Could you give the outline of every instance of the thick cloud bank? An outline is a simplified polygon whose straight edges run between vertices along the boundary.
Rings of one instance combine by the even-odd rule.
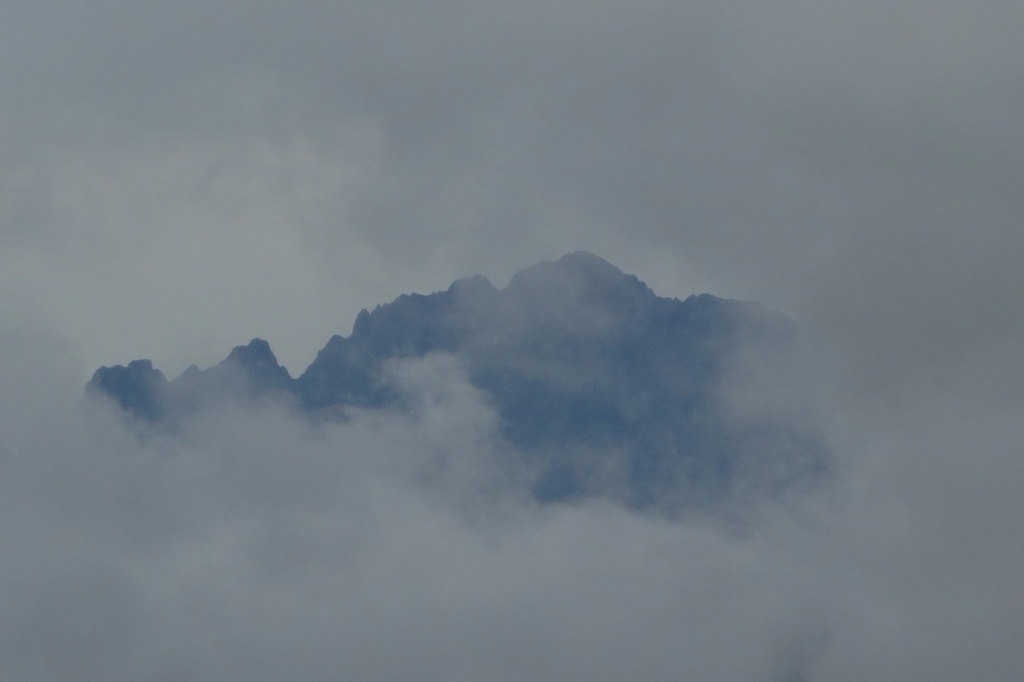
[[[273,405],[242,409],[228,405],[196,417],[175,437],[138,430],[100,400],[73,407],[67,391],[75,364],[53,336],[30,325],[4,330],[3,495],[0,672],[7,680],[335,680],[568,680],[675,679],[795,681],[1011,679],[1022,663],[1019,645],[1022,547],[1018,537],[1021,427],[1014,409],[910,395],[908,402],[863,408],[823,380],[813,390],[829,405],[828,434],[844,460],[836,483],[759,506],[752,515],[691,515],[672,521],[599,499],[577,504],[539,505],[504,468],[496,414],[450,355],[395,362],[391,370],[406,396],[403,410],[357,412],[346,424],[310,424]]]
[[[166,680],[762,680],[774,682],[1019,680],[1024,676],[1024,501],[1024,314],[1022,310],[1024,107],[1024,3],[1014,0],[573,2],[190,2],[0,0],[0,443],[0,679],[16,682]],[[279,410],[213,412],[177,438],[142,436],[102,409],[72,407],[94,368],[146,356],[173,377],[192,363],[209,367],[246,338],[268,338],[286,367],[301,368],[368,303],[445,286],[458,274],[482,272],[500,287],[519,266],[578,249],[600,252],[668,297],[701,292],[763,302],[790,314],[817,338],[806,380],[815,411],[800,412],[805,396],[730,390],[737,415],[772,409],[820,422],[838,465],[830,485],[738,513],[667,521],[601,501],[538,507],[505,469],[492,410],[443,357],[397,367],[417,409],[316,428],[292,422]]]

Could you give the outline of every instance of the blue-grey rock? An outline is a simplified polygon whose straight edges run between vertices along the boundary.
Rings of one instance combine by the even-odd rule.
[[[152,363],[148,358],[130,361],[127,366],[102,367],[96,370],[86,387],[86,393],[104,395],[114,400],[124,411],[149,421],[158,421],[166,415],[168,399],[168,383],[163,373],[153,367]]]
[[[788,319],[758,304],[722,299],[704,293],[681,300],[659,297],[639,279],[584,251],[519,271],[501,291],[480,275],[458,280],[443,292],[401,295],[392,302],[359,312],[349,337],[333,336],[305,371],[294,379],[279,365],[266,341],[258,339],[233,349],[225,361],[205,371],[192,368],[170,383],[146,360],[97,371],[88,388],[112,396],[126,412],[151,423],[178,418],[222,400],[252,400],[267,395],[287,396],[304,415],[332,419],[351,407],[376,408],[395,404],[397,393],[382,368],[388,360],[441,352],[455,354],[467,368],[470,381],[487,394],[501,416],[502,436],[522,460],[522,469],[535,472],[532,488],[539,499],[556,500],[612,492],[641,508],[681,494],[713,500],[734,484],[738,472],[753,461],[762,464],[761,487],[781,488],[823,469],[824,449],[813,429],[782,417],[737,419],[722,398],[723,381],[734,373],[741,357],[785,355],[796,333]]]

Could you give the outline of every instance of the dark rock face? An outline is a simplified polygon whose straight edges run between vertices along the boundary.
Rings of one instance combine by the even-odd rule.
[[[290,392],[293,381],[286,369],[278,363],[267,342],[261,339],[253,339],[248,345],[235,347],[224,361],[206,370],[199,370],[193,366],[169,384],[169,391],[176,415],[180,417],[217,401],[228,400],[253,401],[264,395]]]
[[[132,361],[126,366],[102,367],[97,370],[86,387],[86,393],[104,394],[114,399],[121,408],[127,412],[149,421],[161,420],[165,415],[168,382],[162,372],[153,368],[151,360],[142,359]]]
[[[253,339],[248,345],[235,347],[226,359],[212,368],[201,370],[193,365],[170,383],[159,370],[155,370],[150,360],[135,360],[125,366],[103,367],[98,369],[86,387],[86,394],[101,394],[113,399],[127,414],[146,422],[173,426],[183,418],[199,410],[225,400],[252,401],[269,394],[291,394],[293,381],[285,368],[279,365],[267,342],[261,339]]]
[[[453,353],[465,364],[471,382],[490,396],[502,419],[505,438],[536,473],[532,491],[541,499],[560,500],[582,495],[614,493],[639,507],[685,490],[713,497],[729,486],[744,462],[763,460],[764,470],[779,472],[763,481],[765,486],[782,486],[822,467],[823,449],[814,434],[780,419],[737,421],[720,399],[723,383],[750,349],[767,355],[786,352],[793,335],[791,322],[761,306],[702,295],[680,300],[657,297],[644,283],[592,254],[580,252],[518,272],[503,291],[479,276],[458,280],[448,290],[427,295],[411,294],[359,314],[349,337],[333,336],[302,375],[292,380],[262,339],[234,349],[225,361],[203,372],[193,367],[170,383],[146,360],[97,371],[88,389],[110,395],[127,412],[143,420],[160,421],[197,410],[219,399],[254,399],[267,394],[287,395],[306,415],[341,415],[346,407],[374,408],[393,404],[397,393],[382,370],[385,361],[437,352]]]

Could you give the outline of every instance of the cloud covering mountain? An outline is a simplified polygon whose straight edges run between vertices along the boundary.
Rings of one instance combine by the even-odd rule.
[[[222,401],[182,421],[175,433],[135,426],[109,401],[72,402],[80,390],[73,355],[47,328],[27,320],[3,328],[3,457],[0,589],[8,601],[0,619],[0,666],[8,680],[113,680],[156,679],[329,680],[343,674],[365,679],[617,680],[636,673],[650,679],[764,680],[955,679],[979,671],[989,679],[1017,669],[1021,546],[1016,542],[1020,478],[1018,414],[1011,407],[980,399],[972,408],[942,396],[897,407],[905,421],[891,422],[887,405],[861,409],[831,382],[829,365],[811,364],[813,411],[789,410],[820,425],[837,457],[837,480],[737,509],[691,510],[674,519],[639,511],[607,495],[545,505],[509,479],[503,464],[509,455],[498,408],[455,355],[435,353],[388,362],[386,373],[401,409],[351,408],[344,421],[300,419],[287,401]],[[983,413],[987,439],[968,438],[960,426]],[[766,397],[733,393],[737,408]],[[770,396],[778,409],[785,393]]]
[[[0,419],[0,678],[13,681],[367,679],[880,681],[1022,678],[1024,428],[1023,194],[1021,190],[1024,3],[1002,0],[626,2],[265,2],[0,1]],[[501,463],[531,455],[462,354],[399,358],[382,368],[396,402],[387,409],[347,406],[344,420],[298,419],[292,400],[217,401],[165,432],[127,423],[111,406],[74,407],[95,368],[145,357],[171,380],[192,364],[211,369],[240,341],[268,338],[281,365],[300,370],[370,302],[392,301],[405,292],[444,292],[457,274],[483,272],[501,292],[521,266],[579,249],[600,253],[668,299],[707,291],[729,299],[761,301],[795,321],[804,337],[797,365],[751,358],[719,395],[729,419],[767,418],[819,433],[830,457],[829,481],[740,508],[691,508],[669,518],[601,493],[544,504]]]
[[[760,305],[721,299],[705,294],[682,301],[658,297],[641,281],[588,252],[579,252],[517,272],[507,287],[500,291],[481,275],[456,281],[445,292],[406,295],[358,315],[350,337],[333,336],[305,371],[294,379],[279,365],[267,342],[259,339],[235,348],[224,361],[202,372],[193,366],[170,383],[147,359],[97,370],[86,390],[109,397],[132,417],[169,427],[226,399],[244,403],[275,398],[314,418],[343,418],[354,409],[410,409],[402,390],[391,375],[395,361],[444,354],[463,367],[468,381],[490,401],[499,417],[509,471],[529,480],[529,487],[539,499],[562,500],[595,494],[610,495],[640,508],[679,509],[689,504],[717,502],[732,489],[743,488],[743,495],[778,494],[789,485],[823,475],[826,465],[825,449],[815,429],[780,412],[738,415],[729,402],[731,394],[753,389],[784,394],[798,378],[777,370],[773,386],[753,386],[758,363],[780,365],[797,352],[797,335],[790,321]]]

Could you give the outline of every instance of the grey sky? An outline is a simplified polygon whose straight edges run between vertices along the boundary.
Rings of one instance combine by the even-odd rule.
[[[0,660],[8,679],[207,679],[281,679],[276,665],[308,663],[295,679],[335,679],[342,664],[377,678],[506,679],[696,679],[836,680],[1020,678],[1021,506],[1023,272],[1024,4],[1008,1],[572,2],[148,2],[0,2],[0,401],[5,464],[4,524],[0,593],[13,595],[0,618]],[[832,496],[773,510],[738,539],[707,521],[671,526],[600,506],[544,512],[513,498],[488,507],[497,517],[472,525],[463,488],[423,490],[401,454],[472,451],[465,477],[486,476],[492,414],[451,367],[411,367],[411,381],[441,373],[414,390],[450,387],[452,412],[309,433],[278,415],[224,415],[200,426],[193,444],[137,443],[127,434],[78,423],[64,411],[95,367],[147,356],[172,377],[190,364],[211,365],[254,336],[265,337],[294,376],[334,332],[347,334],[359,309],[480,272],[502,287],[517,269],[579,249],[590,249],[669,297],[701,292],[762,301],[799,319],[818,344],[809,383],[844,472]],[[255,457],[245,480],[232,477],[241,452]],[[275,458],[284,449],[303,463],[292,470]],[[366,460],[376,450],[395,454],[393,464]]]
[[[894,324],[909,306],[934,326],[949,308],[978,330],[977,297],[1005,325],[1022,243],[1018,165],[1024,143],[1016,115],[1024,104],[1019,77],[1021,8],[1012,2],[810,3],[555,3],[532,4],[444,2],[416,8],[406,3],[118,3],[3,3],[3,18],[2,221],[4,298],[31,306],[80,346],[85,368],[148,355],[173,374],[192,362],[209,364],[252,336],[265,336],[293,372],[301,371],[331,332],[347,332],[356,311],[406,292],[441,289],[457,276],[480,272],[501,284],[518,268],[580,248],[589,249],[647,280],[663,296],[704,291],[763,300],[797,315],[826,315],[841,307],[853,333],[879,314]]]

